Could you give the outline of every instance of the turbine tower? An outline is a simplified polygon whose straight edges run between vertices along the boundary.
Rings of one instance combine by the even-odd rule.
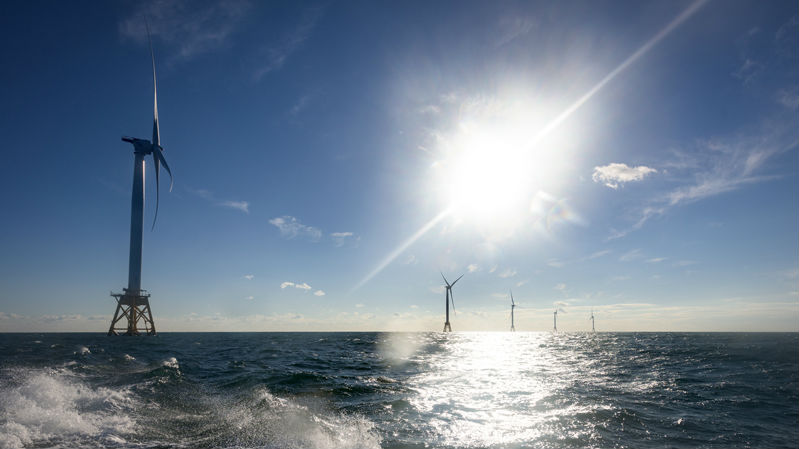
[[[593,312],[593,310],[591,310],[591,314],[590,319],[592,322],[592,332],[596,332],[595,327],[595,320]]]
[[[511,332],[515,332],[514,318],[514,314],[515,304],[512,294],[512,290],[510,293],[512,303],[511,310],[511,329],[510,327]]]
[[[554,332],[557,332],[557,310],[555,310],[553,316],[554,314]]]
[[[445,300],[446,312],[446,318],[444,326],[443,332],[451,332],[451,327],[449,319],[449,306],[451,302],[454,312],[454,297],[451,291],[453,286],[463,277],[463,274],[450,284],[444,276],[442,272],[441,275],[445,282],[446,296]]]
[[[172,188],[172,176],[171,171],[162,153],[163,149],[160,144],[160,132],[158,118],[156,75],[152,45],[148,26],[146,24],[152,64],[154,93],[153,131],[152,141],[122,136],[123,141],[131,143],[134,148],[134,170],[131,207],[131,224],[128,287],[123,289],[124,293],[110,293],[117,300],[117,306],[107,335],[157,335],[149,303],[149,293],[141,288],[142,254],[142,240],[144,213],[145,173],[145,156],[152,154],[156,183],[156,207],[152,228],[154,228],[159,206],[159,183],[160,165],[163,165],[170,177],[170,192]]]

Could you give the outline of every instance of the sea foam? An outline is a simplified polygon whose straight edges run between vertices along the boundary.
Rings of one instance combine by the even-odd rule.
[[[0,391],[3,401],[0,407],[0,447],[19,448],[56,438],[63,440],[84,441],[88,438],[102,445],[98,439],[107,439],[111,442],[123,440],[117,435],[132,430],[134,423],[127,412],[133,405],[128,393],[100,387],[90,388],[63,370],[46,369],[29,371],[20,370],[14,377],[22,381]]]

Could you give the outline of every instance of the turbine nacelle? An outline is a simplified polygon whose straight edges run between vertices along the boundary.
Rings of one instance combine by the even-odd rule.
[[[133,144],[135,153],[146,155],[153,153],[153,147],[152,142],[148,140],[123,136],[120,140]]]

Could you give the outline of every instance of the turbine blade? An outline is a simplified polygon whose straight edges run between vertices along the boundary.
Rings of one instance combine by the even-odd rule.
[[[459,280],[465,275],[463,274],[455,280],[451,285],[454,286],[458,281]]]
[[[443,272],[440,272],[442,276],[442,277],[444,280],[446,285],[449,286],[451,285],[449,283],[443,274]]]
[[[145,15],[145,21],[151,57],[153,74],[154,96],[154,113],[153,134],[153,138],[152,142],[154,146],[158,146],[160,143],[160,130],[158,120],[157,93],[157,83],[153,49],[149,25]]]
[[[170,191],[172,190],[173,184],[173,178],[169,167],[163,155],[161,147],[153,145],[153,155],[156,183],[156,206],[153,224],[152,225],[151,230],[153,230],[156,223],[160,200],[160,166],[163,165],[170,177]]]
[[[456,313],[454,303],[454,295],[452,291],[450,291],[450,301],[452,305],[454,315]]]

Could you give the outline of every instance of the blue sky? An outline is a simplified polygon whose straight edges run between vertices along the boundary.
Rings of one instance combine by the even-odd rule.
[[[146,2],[58,3],[19,2],[3,6],[0,46],[5,61],[0,70],[5,171],[0,183],[3,212],[0,246],[0,331],[106,331],[115,304],[108,291],[120,291],[127,279],[132,149],[120,136],[150,137],[152,85],[143,14],[149,15],[158,74],[162,146],[176,179],[171,194],[162,186],[158,224],[144,235],[143,287],[149,290],[158,330],[441,330],[445,295],[439,271],[451,278],[467,273],[455,288],[454,330],[506,330],[509,326],[509,290],[514,290],[517,330],[549,330],[556,308],[561,331],[587,331],[593,309],[598,330],[799,330],[799,163],[797,110],[799,106],[799,13],[796,2],[340,2],[159,1]],[[154,212],[154,183],[148,171],[146,224]]]

